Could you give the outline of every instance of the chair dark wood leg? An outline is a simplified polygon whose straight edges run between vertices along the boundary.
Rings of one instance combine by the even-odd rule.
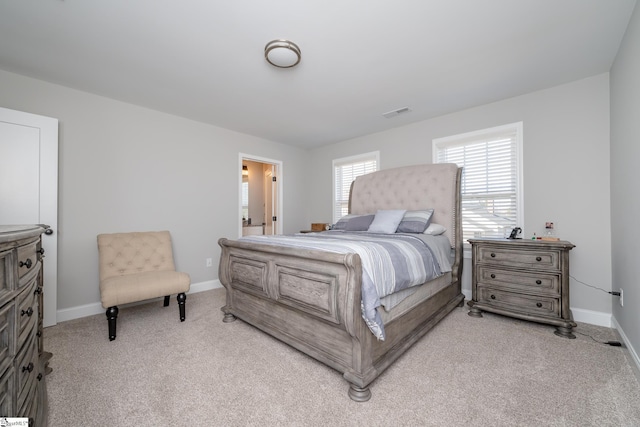
[[[111,307],[107,308],[106,314],[108,321],[109,340],[111,341],[115,340],[116,336],[116,324],[117,316],[119,311],[116,305]]]
[[[170,302],[170,295],[168,295],[164,297],[164,307],[165,307],[169,306]]]
[[[183,321],[185,320],[185,307],[186,295],[185,293],[181,293],[177,295],[177,299],[179,307],[180,315],[180,320]]]

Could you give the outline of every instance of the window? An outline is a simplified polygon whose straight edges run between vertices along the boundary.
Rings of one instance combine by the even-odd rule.
[[[378,170],[379,160],[379,153],[378,151],[346,158],[337,159],[333,161],[334,179],[334,197],[333,224],[340,218],[348,213],[349,192],[351,184],[358,176],[373,172]]]
[[[435,163],[455,163],[463,168],[461,193],[463,240],[476,237],[504,237],[504,231],[523,224],[522,194],[521,187],[522,122],[433,140],[433,158]]]

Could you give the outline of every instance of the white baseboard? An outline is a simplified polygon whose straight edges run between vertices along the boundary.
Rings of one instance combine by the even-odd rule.
[[[57,323],[98,314],[103,314],[107,311],[102,307],[101,303],[91,303],[93,304],[88,304],[71,308],[58,310],[56,314]],[[222,286],[218,279],[214,280],[191,284],[189,294],[196,293],[222,287]],[[148,300],[141,302],[128,304],[121,306],[131,306],[148,302]]]
[[[637,353],[630,341],[617,321],[614,316],[612,318],[613,327],[617,330],[621,337],[626,347],[629,351],[630,358],[635,362],[638,371],[640,371],[640,358]]]
[[[571,308],[572,313],[575,321],[580,322],[586,323],[594,325],[607,327],[612,328],[612,314],[610,313],[599,312],[585,309]]]

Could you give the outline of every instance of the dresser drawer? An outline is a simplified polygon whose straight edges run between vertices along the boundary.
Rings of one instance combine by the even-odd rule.
[[[36,277],[26,286],[24,288],[17,298],[17,311],[16,315],[18,320],[18,326],[17,330],[18,336],[18,351],[28,336],[35,334],[35,330],[37,326],[38,316],[38,297],[35,291],[37,288],[38,282]]]
[[[0,251],[0,306],[4,305],[5,302],[11,299],[12,295],[11,293],[14,288],[14,282],[13,278],[14,274],[12,268],[14,264],[14,251]]]
[[[556,298],[523,294],[503,290],[490,287],[486,287],[478,285],[478,302],[492,306],[524,314],[529,314],[539,316],[556,317],[560,317],[560,299]]]
[[[5,416],[15,414],[15,412],[13,400],[15,384],[14,369],[12,365],[9,369],[0,376],[0,415]]]
[[[477,267],[476,278],[479,284],[495,287],[499,287],[519,291],[526,293],[540,294],[555,297],[560,295],[560,276],[557,274],[541,273],[534,271],[522,271],[502,269],[488,265],[482,265]]]
[[[18,271],[19,277],[23,276],[30,271],[34,269],[38,269],[39,267],[37,252],[38,241],[34,241],[32,242],[21,246],[17,248],[18,256]]]
[[[17,406],[20,409],[24,407],[26,401],[34,398],[37,387],[39,371],[39,366],[37,349],[35,337],[31,336],[26,344],[21,350],[16,360],[17,390],[18,399]]]
[[[0,308],[0,373],[5,371],[6,368],[10,365],[12,360],[16,353],[15,332],[15,302],[13,301]],[[0,413],[1,416],[4,413]]]
[[[532,250],[501,247],[483,246],[478,248],[477,253],[477,263],[483,263],[525,268],[531,268],[551,270],[560,270],[560,251],[552,250]]]

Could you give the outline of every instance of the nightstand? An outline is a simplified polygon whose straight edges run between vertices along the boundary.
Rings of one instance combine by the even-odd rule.
[[[576,246],[566,241],[558,241],[491,239],[469,239],[472,246],[472,300],[467,303],[471,307],[468,314],[473,317],[482,317],[482,311],[486,311],[531,321],[553,325],[556,329],[555,334],[567,338],[576,338],[572,331],[575,326],[570,308],[569,289],[569,251]]]

